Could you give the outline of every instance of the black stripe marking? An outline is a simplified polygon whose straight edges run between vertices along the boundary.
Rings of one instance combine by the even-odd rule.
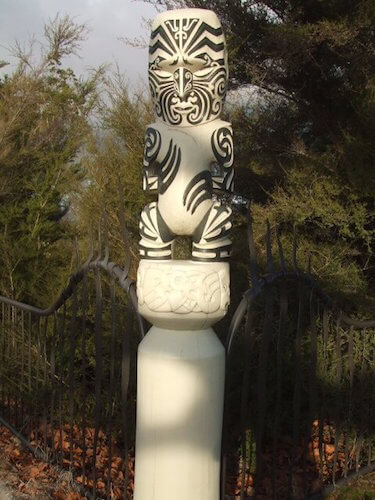
[[[207,38],[204,38],[197,46],[192,48],[188,53],[190,55],[196,51],[202,48],[207,47],[211,48],[213,51],[218,53],[223,51],[224,49],[224,43],[222,42],[218,44]]]
[[[207,32],[217,37],[223,36],[223,31],[221,27],[217,28],[216,29],[204,22],[203,22],[199,28],[197,32],[189,44],[184,50],[189,51],[192,46],[197,42],[202,35],[203,33]]]
[[[148,220],[155,232],[157,232],[157,229],[153,222],[151,215],[151,209],[150,205],[147,205],[144,209],[144,211],[147,216]],[[153,208],[156,205],[152,205]],[[147,224],[144,225],[147,227]]]
[[[183,197],[183,205],[186,206],[188,197],[190,197],[189,203],[187,209],[188,211],[193,202],[194,202],[192,214],[197,209],[200,203],[207,199],[211,198],[212,188],[212,180],[210,172],[205,170],[199,173],[190,181],[186,187]],[[200,183],[204,179],[204,183],[197,189],[194,189],[196,185]],[[202,191],[205,197],[199,196]]]
[[[160,164],[159,179],[160,179],[159,186],[159,194],[164,194],[172,183],[178,173],[181,162],[181,152],[180,148],[173,144],[172,138],[170,141],[168,150],[166,156]]]
[[[172,241],[175,237],[175,235],[169,228],[160,213],[159,209],[157,209],[157,218],[160,236],[163,242],[168,242]]]
[[[195,201],[195,202],[192,208],[192,209],[191,213],[193,214],[202,202],[208,199],[211,199],[212,196],[210,192],[206,191]]]
[[[140,235],[142,238],[150,240],[155,241],[157,240],[157,236],[150,236],[147,232],[146,234],[145,229],[148,227],[144,225],[143,225],[141,226],[140,227]]]
[[[175,54],[175,49],[176,49],[174,45],[173,40],[165,30],[165,28],[161,25],[160,24],[151,34],[151,42],[159,35],[165,42],[168,46],[168,47],[172,52],[172,56],[174,52]],[[167,49],[164,49],[169,53],[171,52]],[[162,43],[159,41],[155,43]],[[164,48],[162,45],[160,47]]]
[[[166,46],[162,44],[160,40],[158,40],[154,45],[149,47],[149,54],[153,55],[158,49],[160,49],[164,51],[170,55],[171,56],[173,56],[173,52],[170,51]]]

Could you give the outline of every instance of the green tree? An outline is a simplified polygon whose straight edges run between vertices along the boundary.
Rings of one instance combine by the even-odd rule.
[[[99,116],[90,138],[86,152],[82,160],[88,178],[74,198],[74,203],[81,234],[87,236],[87,229],[91,226],[96,230],[99,226],[106,235],[102,233],[102,243],[105,237],[109,238],[112,259],[120,265],[124,262],[125,246],[130,245],[133,265],[131,272],[134,279],[138,262],[139,220],[140,214],[144,206],[152,200],[142,191],[142,173],[144,138],[147,125],[152,122],[152,106],[143,88],[130,92],[125,78],[119,72],[107,77],[103,90]],[[120,222],[120,211],[124,214],[128,234],[124,236]]]
[[[19,62],[14,72],[0,79],[0,289],[2,294],[33,303],[45,305],[57,294],[69,270],[69,257],[71,253],[66,248],[74,230],[72,217],[69,216],[70,198],[84,178],[80,160],[89,130],[89,119],[95,108],[99,83],[103,70],[94,71],[90,78],[83,80],[77,78],[71,69],[63,67],[63,57],[76,53],[87,34],[86,26],[76,24],[68,17],[56,18],[45,26],[46,45],[42,49],[35,65],[33,50],[26,54],[17,44],[13,51]]]

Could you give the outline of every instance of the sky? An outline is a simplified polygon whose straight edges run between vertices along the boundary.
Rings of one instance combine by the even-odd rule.
[[[123,37],[132,39],[143,35],[147,41],[149,34],[143,19],[152,19],[156,12],[154,7],[139,0],[0,0],[0,59],[11,63],[14,62],[7,49],[16,40],[27,47],[29,40],[34,36],[39,42],[43,40],[43,24],[58,14],[63,15],[67,14],[75,19],[79,23],[86,23],[90,29],[87,41],[83,42],[80,53],[81,59],[75,57],[66,61],[78,75],[85,75],[88,69],[106,63],[118,64],[120,70],[128,80],[131,86],[137,87],[138,83],[147,81],[147,63],[148,57],[146,48],[134,48],[121,41]],[[0,74],[10,72],[13,65],[0,69]]]

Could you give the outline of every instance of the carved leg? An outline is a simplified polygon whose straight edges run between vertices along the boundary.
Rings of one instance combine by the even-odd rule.
[[[171,259],[171,245],[175,235],[169,230],[158,209],[156,201],[145,207],[141,214],[140,226],[140,232],[141,238],[139,247],[140,249],[140,254],[143,259],[158,260],[164,260]]]
[[[199,261],[226,261],[230,257],[231,251],[231,240],[229,237],[229,233],[232,226],[230,218],[233,210],[228,206],[219,202],[214,202],[211,208],[194,232],[193,237],[192,260]]]

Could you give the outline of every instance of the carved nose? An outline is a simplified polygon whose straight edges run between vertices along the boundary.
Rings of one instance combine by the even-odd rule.
[[[193,74],[188,69],[184,68],[178,68],[174,73],[175,89],[177,93],[180,98],[184,98],[187,93],[192,90]]]

